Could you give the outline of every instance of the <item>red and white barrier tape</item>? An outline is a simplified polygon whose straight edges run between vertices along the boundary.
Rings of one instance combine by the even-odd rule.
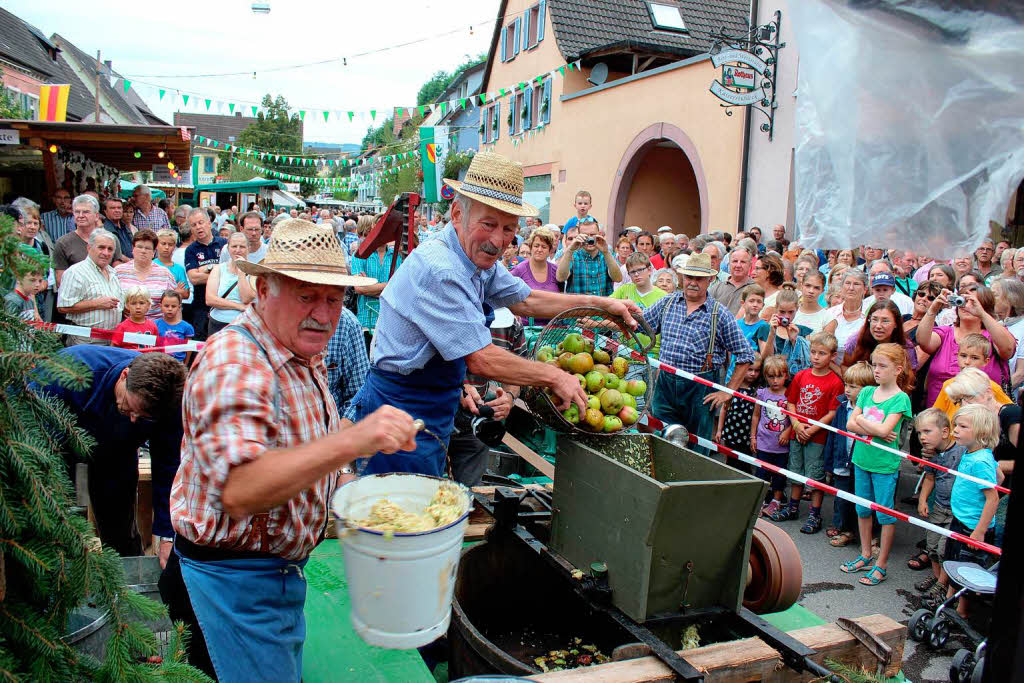
[[[801,421],[869,445],[915,463],[962,478],[987,487],[994,487],[998,492],[1009,493],[1009,489],[987,480],[943,466],[926,459],[914,456],[891,447],[871,441],[871,439],[815,420],[734,390],[686,371],[681,370],[658,360],[649,357],[645,359],[651,366],[661,370],[696,382],[758,405],[776,410]]]
[[[688,435],[690,442],[726,456],[760,467],[784,476],[805,486],[817,489],[861,506],[887,515],[995,555],[1001,557],[1001,549],[996,546],[977,540],[891,508],[879,504],[856,495],[796,473],[789,470],[726,447],[692,433]],[[653,416],[645,415],[640,421],[655,429],[663,429],[665,424]]]
[[[168,353],[186,351],[197,351],[202,349],[205,344],[201,342],[188,342],[182,343],[181,337],[164,337],[148,334],[128,332],[118,332],[113,330],[59,323],[36,322],[29,323],[36,328],[61,334],[111,341],[116,344],[135,344],[141,346],[141,351],[163,351]]]

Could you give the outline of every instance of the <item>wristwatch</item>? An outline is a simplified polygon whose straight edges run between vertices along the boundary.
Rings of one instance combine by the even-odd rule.
[[[351,465],[345,465],[340,470],[341,474],[351,475],[356,473]]]
[[[173,543],[173,537],[168,537],[158,536],[156,537],[157,541],[158,546],[159,545],[165,542],[169,542]]]

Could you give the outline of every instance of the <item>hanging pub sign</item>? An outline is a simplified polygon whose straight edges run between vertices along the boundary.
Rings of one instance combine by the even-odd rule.
[[[728,87],[750,90],[754,90],[756,73],[751,69],[740,66],[727,65],[722,67],[722,84]]]

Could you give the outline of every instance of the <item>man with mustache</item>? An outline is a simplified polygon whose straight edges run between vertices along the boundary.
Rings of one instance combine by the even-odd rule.
[[[372,366],[365,382],[344,417],[356,421],[382,405],[394,405],[423,420],[433,436],[422,433],[417,439],[418,448],[374,457],[357,465],[361,473],[410,472],[441,476],[445,471],[445,451],[437,439],[447,444],[460,399],[465,409],[477,415],[481,399],[475,389],[462,396],[466,373],[517,386],[542,386],[551,389],[555,403],[563,410],[573,403],[585,410],[586,395],[575,377],[552,365],[527,360],[494,345],[489,330],[494,308],[507,307],[517,316],[548,318],[575,306],[599,307],[635,326],[634,313],[640,313],[635,303],[596,296],[570,295],[532,289],[496,262],[517,234],[519,217],[538,215],[538,210],[523,201],[523,173],[521,165],[493,152],[476,153],[463,181],[444,180],[457,194],[451,208],[452,221],[431,240],[415,248],[381,294]],[[496,407],[513,399],[507,393],[487,404]]]
[[[378,408],[356,424],[343,424],[330,391],[323,353],[342,315],[346,287],[372,284],[372,279],[350,275],[346,258],[329,222],[319,225],[298,219],[286,219],[276,226],[262,263],[239,261],[238,269],[256,279],[257,300],[213,337],[197,357],[186,380],[182,409],[184,428],[180,464],[169,496],[175,547],[161,580],[161,593],[173,619],[188,622],[192,635],[191,662],[221,681],[300,681],[304,633],[305,563],[329,525],[328,505],[343,473],[355,458],[415,448],[413,417],[389,405]]]
[[[654,331],[661,334],[660,359],[667,364],[715,382],[716,369],[724,366],[729,352],[736,358],[736,364],[729,385],[734,390],[742,383],[747,367],[754,359],[752,347],[742,334],[733,315],[723,304],[708,296],[708,288],[718,272],[707,254],[692,254],[685,265],[678,270],[682,280],[682,288],[655,303],[642,314]],[[662,371],[658,377],[650,409],[653,416],[666,423],[683,425],[692,433],[709,439],[711,432],[711,413],[729,401],[730,395],[722,390],[710,393],[705,385]]]

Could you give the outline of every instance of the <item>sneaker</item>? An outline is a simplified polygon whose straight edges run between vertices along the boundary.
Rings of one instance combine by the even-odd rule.
[[[780,505],[779,501],[772,499],[771,501],[763,506],[761,510],[761,516],[770,518],[774,514],[780,509]]]
[[[822,527],[822,518],[818,515],[810,514],[807,519],[803,527],[800,529],[801,533],[808,534],[813,534],[819,532]]]
[[[798,518],[799,512],[789,506],[780,506],[778,511],[768,517],[774,522],[779,522],[791,520]]]

